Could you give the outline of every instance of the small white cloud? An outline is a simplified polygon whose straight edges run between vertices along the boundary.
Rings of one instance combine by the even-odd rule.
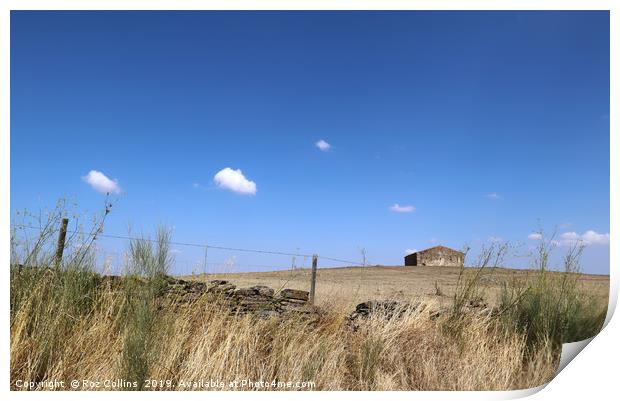
[[[331,147],[331,146],[329,143],[322,139],[321,139],[315,143],[315,146],[324,152],[328,151]]]
[[[598,233],[592,230],[589,230],[582,234],[582,240],[587,244],[609,244],[610,238],[610,237],[609,233],[603,234]]]
[[[402,206],[397,203],[389,207],[389,210],[399,213],[410,213],[414,211],[415,211],[415,207],[411,205],[404,205]]]
[[[566,232],[560,235],[560,240],[558,244],[568,246],[580,243],[584,245],[604,245],[609,244],[610,237],[609,233],[604,234],[598,233],[592,230],[588,230],[581,235],[575,232]]]
[[[489,241],[492,242],[502,242],[503,240],[503,238],[498,236],[491,236],[490,238],[489,236]]]
[[[100,193],[105,194],[112,193],[117,194],[121,192],[121,189],[116,179],[112,180],[107,177],[106,175],[101,172],[95,170],[91,170],[87,175],[82,177],[82,180],[91,186],[95,190]]]
[[[218,172],[214,177],[214,181],[220,188],[227,189],[233,192],[244,195],[255,195],[257,191],[256,183],[247,179],[240,169],[234,170],[228,167],[226,167]]]
[[[405,250],[405,254],[407,255],[418,252],[418,250],[414,248],[412,249],[407,249]]]
[[[580,235],[575,232],[566,232],[562,234],[561,233],[560,239],[564,241],[576,241],[580,240]]]
[[[527,238],[530,240],[541,240],[542,238],[542,234],[540,233],[530,233]]]
[[[501,197],[498,193],[494,192],[493,192],[486,195],[488,199],[495,200],[501,199]]]

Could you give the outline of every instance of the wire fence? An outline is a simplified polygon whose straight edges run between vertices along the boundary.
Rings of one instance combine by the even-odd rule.
[[[362,266],[366,264],[365,260],[359,261],[324,255],[318,252],[313,253],[295,252],[280,250],[223,246],[206,243],[176,241],[172,240],[168,242],[173,262],[172,273],[180,275],[217,274],[230,273],[259,272],[289,270],[293,271],[311,268],[312,256],[317,255],[320,267],[331,267]],[[145,241],[157,244],[158,240],[145,237],[76,230],[67,230],[66,233],[72,237],[94,238],[92,245],[95,251],[98,271],[108,274],[121,274],[128,258],[127,250],[130,241]],[[44,228],[25,224],[10,224],[14,230],[30,230],[41,233]],[[59,228],[48,228],[47,233],[59,233]]]

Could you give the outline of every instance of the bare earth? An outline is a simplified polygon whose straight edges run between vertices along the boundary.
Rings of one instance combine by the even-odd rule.
[[[416,299],[434,303],[445,304],[449,302],[458,281],[460,269],[456,267],[413,267],[391,266],[319,268],[317,272],[316,303],[320,306],[335,306],[349,310],[358,303],[373,299],[392,299],[411,300]],[[256,285],[265,285],[277,290],[287,288],[309,291],[311,273],[310,269],[299,269],[294,271],[288,270],[265,272],[241,273],[223,273],[183,277],[186,279],[203,280],[225,279],[240,287],[248,287]],[[523,270],[498,268],[485,273],[481,279],[485,301],[491,304],[496,304],[499,292],[504,282],[515,280],[527,280],[537,273],[531,270]],[[579,282],[583,290],[596,295],[606,302],[609,289],[609,276],[580,274]],[[467,274],[473,274],[474,269],[466,269]]]

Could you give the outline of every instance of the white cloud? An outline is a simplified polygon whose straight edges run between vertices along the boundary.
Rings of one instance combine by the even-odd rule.
[[[82,180],[91,186],[95,190],[100,193],[105,194],[112,193],[117,194],[121,192],[121,189],[116,179],[112,180],[107,177],[106,175],[101,172],[95,170],[91,170],[87,175],[82,177]]]
[[[602,245],[609,244],[610,237],[609,233],[604,234],[598,233],[592,230],[588,230],[581,235],[575,232],[566,232],[560,235],[559,245],[572,245],[578,243],[585,245]]]
[[[397,203],[396,203],[388,208],[393,212],[402,213],[409,213],[415,211],[415,207],[411,205],[404,205],[402,206]]]
[[[405,251],[406,255],[407,255],[418,252],[418,250],[414,248],[412,249],[406,249]]]
[[[498,236],[490,236],[489,239],[490,242],[503,242],[503,238]]]
[[[315,146],[320,149],[320,150],[325,152],[329,150],[331,147],[331,145],[329,143],[322,139],[321,139],[315,143]]]
[[[567,242],[575,241],[579,241],[581,238],[581,236],[575,232],[566,232],[562,234],[561,233],[560,239],[563,241],[569,241]]]
[[[555,246],[571,246],[579,243],[585,245],[602,245],[609,244],[610,237],[609,233],[604,234],[598,233],[592,230],[588,230],[582,234],[573,231],[562,233],[557,240],[551,240],[550,243]],[[543,238],[542,233],[532,233],[528,235],[528,240],[542,240]]]
[[[603,234],[598,233],[592,230],[589,230],[582,234],[582,240],[587,244],[609,244],[610,238],[610,237],[609,233]]]
[[[498,193],[494,192],[493,192],[486,195],[488,199],[495,200],[501,199],[501,197]]]
[[[247,179],[240,169],[234,170],[228,167],[226,167],[218,172],[213,179],[214,181],[220,188],[227,189],[233,192],[244,195],[255,195],[257,191],[256,183]]]

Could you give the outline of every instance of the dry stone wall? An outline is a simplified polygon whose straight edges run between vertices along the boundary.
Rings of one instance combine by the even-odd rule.
[[[318,309],[308,303],[309,292],[293,289],[284,289],[277,292],[272,288],[260,285],[244,288],[239,288],[226,280],[214,280],[207,282],[188,281],[170,277],[166,277],[167,286],[166,295],[176,303],[186,304],[195,301],[203,295],[212,295],[224,300],[232,313],[252,313],[262,317],[274,316],[286,313],[294,313],[304,315],[318,314]]]

